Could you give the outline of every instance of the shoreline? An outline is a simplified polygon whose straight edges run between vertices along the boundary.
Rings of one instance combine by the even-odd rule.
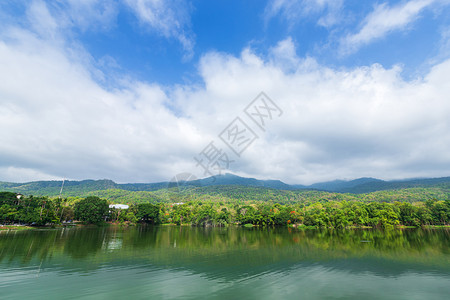
[[[0,225],[0,231],[13,231],[36,230],[48,229],[71,228],[91,226],[106,226],[117,227],[140,226],[162,226],[185,227],[206,227],[210,228],[217,227],[224,227],[222,228],[231,227],[254,228],[292,228],[312,230],[321,229],[341,230],[368,229],[390,230],[393,229],[439,229],[441,228],[446,229],[450,229],[450,225],[434,225],[414,226],[410,226],[398,225],[391,228],[383,228],[367,226],[351,226],[343,228],[326,227],[310,226],[301,225],[295,226],[262,226],[245,224],[243,225],[238,225],[238,224],[226,226],[195,226],[188,224],[183,224],[179,225],[171,223],[160,224],[156,225],[148,224],[126,224],[108,223],[97,225],[94,224],[90,225],[79,224],[67,225],[36,226],[22,225]]]

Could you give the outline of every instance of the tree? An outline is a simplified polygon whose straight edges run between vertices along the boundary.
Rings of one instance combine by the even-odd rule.
[[[216,225],[217,212],[213,209],[212,204],[210,205],[201,205],[195,213],[195,217],[192,221],[192,224],[198,226],[205,226]]]
[[[90,224],[98,224],[104,221],[104,219],[108,212],[109,208],[108,203],[105,199],[101,199],[95,196],[90,196],[80,201],[75,204],[74,214],[76,219],[85,223]]]
[[[247,205],[247,206],[240,207],[237,212],[237,219],[242,225],[247,224],[255,224],[256,209],[251,206]]]
[[[0,192],[0,206],[3,205],[8,204],[6,205],[11,205],[11,206],[16,204],[19,202],[16,194],[11,192]]]
[[[9,223],[13,223],[16,218],[16,216],[18,213],[16,208],[6,204],[0,206],[0,223],[4,223],[8,224]]]
[[[160,223],[159,213],[160,209],[159,205],[155,205],[150,203],[143,203],[135,206],[136,213],[135,214],[138,220],[142,221],[146,223],[151,223],[156,224]]]
[[[134,213],[132,211],[128,211],[124,216],[122,214],[121,217],[122,219],[123,217],[123,221],[128,221],[132,223],[137,223],[138,220]]]

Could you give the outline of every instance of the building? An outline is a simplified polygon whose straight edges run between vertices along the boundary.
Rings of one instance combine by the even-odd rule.
[[[128,209],[129,207],[129,205],[121,204],[113,204],[109,205],[109,208],[122,209]]]

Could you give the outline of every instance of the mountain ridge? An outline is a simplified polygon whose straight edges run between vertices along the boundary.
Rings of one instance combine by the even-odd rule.
[[[127,191],[154,191],[162,189],[183,186],[201,187],[222,185],[255,187],[275,189],[280,190],[314,190],[330,192],[359,194],[385,190],[390,190],[419,187],[429,187],[438,186],[450,189],[450,177],[427,178],[415,179],[406,179],[389,181],[368,177],[364,177],[351,180],[336,180],[316,183],[309,185],[287,184],[279,180],[263,180],[252,178],[242,177],[227,173],[227,174],[190,181],[179,181],[147,183],[117,183],[108,179],[94,180],[90,179],[78,181],[74,181],[68,180],[64,181],[63,196],[78,196],[89,192],[101,190],[115,189]],[[0,182],[0,190],[9,191],[30,195],[58,196],[61,189],[62,181],[54,180],[50,181],[35,181],[22,183]]]

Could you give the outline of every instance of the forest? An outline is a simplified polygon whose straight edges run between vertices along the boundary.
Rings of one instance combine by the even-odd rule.
[[[10,192],[0,192],[0,224],[24,224],[38,226],[53,226],[75,221],[87,224],[101,224],[106,222],[131,225],[140,223],[151,224],[166,224],[200,226],[228,226],[232,225],[251,226],[295,226],[337,228],[368,227],[386,228],[397,226],[447,226],[450,222],[450,200],[444,195],[435,195],[443,198],[429,197],[433,192],[422,192],[422,200],[407,190],[377,192],[363,195],[328,193],[326,198],[321,192],[313,191],[303,192],[301,197],[291,197],[293,192],[254,188],[238,189],[234,187],[222,187],[211,189],[165,190],[156,195],[154,201],[123,201],[131,206],[127,209],[111,209],[108,204],[120,202],[107,200],[97,196],[58,198],[51,198],[44,196],[25,196]]]

